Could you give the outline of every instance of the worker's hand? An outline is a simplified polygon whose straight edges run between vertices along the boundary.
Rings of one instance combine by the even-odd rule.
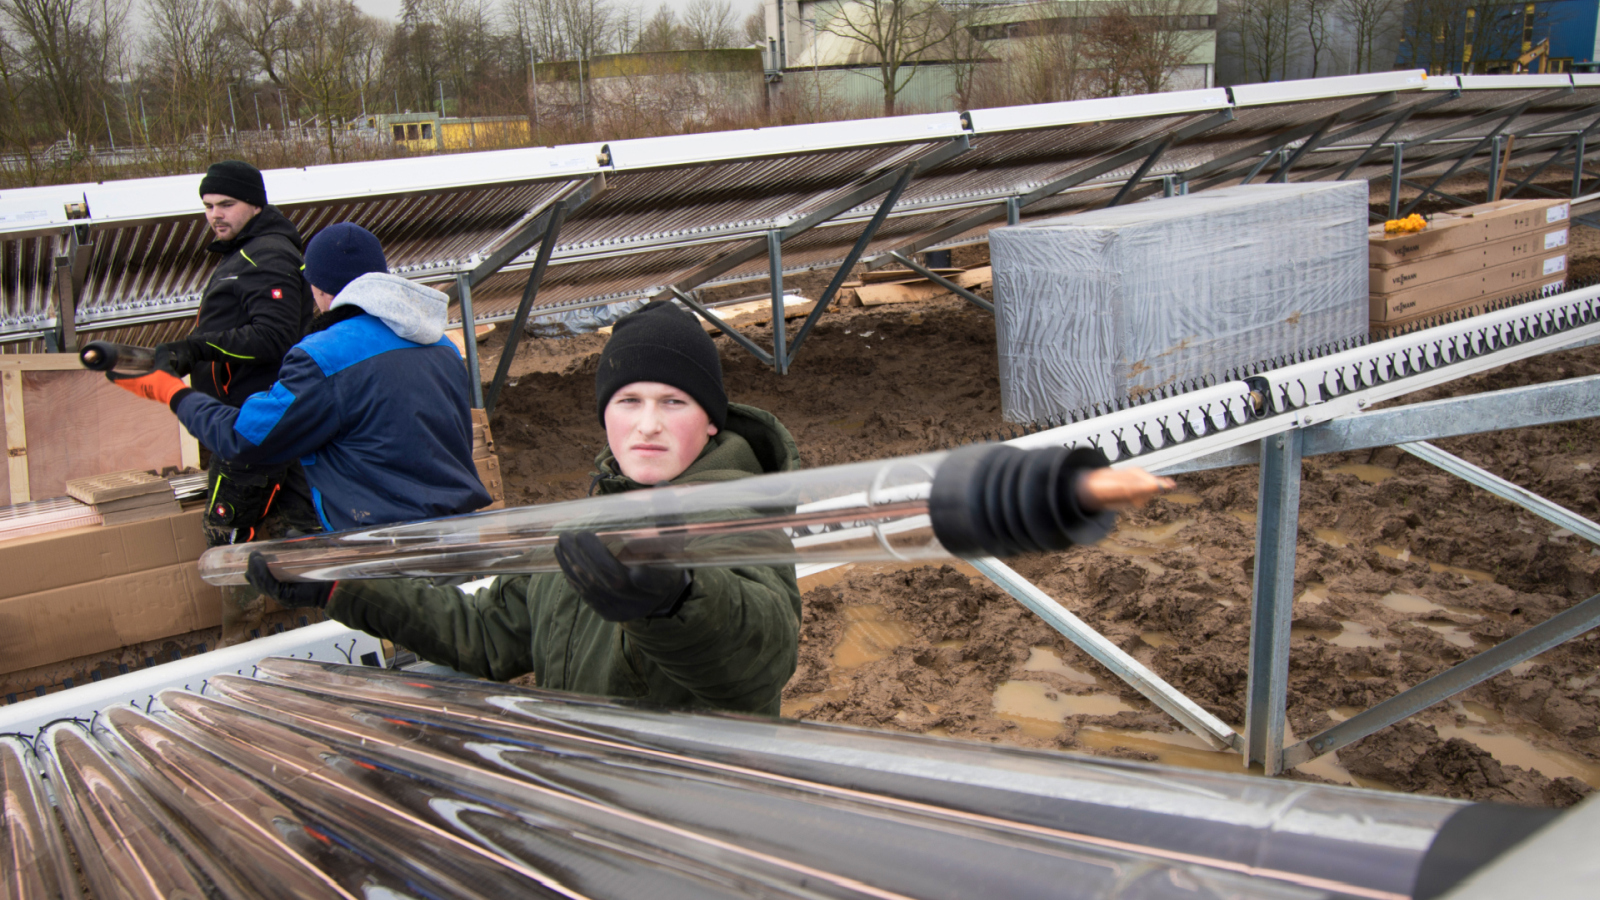
[[[1155,476],[1140,468],[1114,469],[1108,467],[1095,469],[1085,474],[1078,483],[1078,500],[1083,509],[1090,512],[1106,510],[1117,511],[1144,506],[1159,493],[1176,488],[1176,484],[1172,479]]]
[[[264,554],[257,550],[249,555],[246,573],[247,581],[260,592],[277,600],[279,604],[287,608],[321,608],[325,607],[337,582],[281,582],[273,576]]]
[[[166,370],[179,377],[187,376],[192,372],[196,359],[195,351],[189,341],[181,340],[157,345],[154,351],[154,368]]]
[[[108,371],[106,375],[108,380],[119,387],[146,399],[154,400],[169,405],[174,395],[188,388],[184,382],[170,371],[157,368],[145,373],[135,375]]]
[[[554,553],[563,573],[582,599],[605,620],[615,622],[670,615],[687,592],[692,578],[686,570],[624,565],[593,532],[577,532],[560,534]]]

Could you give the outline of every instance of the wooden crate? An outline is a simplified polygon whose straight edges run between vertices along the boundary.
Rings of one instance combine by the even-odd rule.
[[[0,468],[0,505],[65,495],[67,480],[129,469],[160,470],[168,466],[199,468],[199,445],[165,406],[135,396],[108,383],[103,374],[82,369],[76,354],[0,354],[0,420],[6,437],[7,465]]]

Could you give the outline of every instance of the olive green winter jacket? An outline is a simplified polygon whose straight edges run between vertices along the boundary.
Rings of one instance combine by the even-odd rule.
[[[505,680],[533,671],[539,688],[644,700],[665,706],[778,714],[781,690],[796,668],[801,604],[793,565],[694,569],[689,596],[672,616],[608,623],[583,602],[560,573],[500,577],[474,595],[412,579],[339,582],[326,611],[342,623],[391,640],[430,661],[483,677]],[[721,481],[798,468],[800,455],[791,435],[772,415],[753,407],[730,403],[727,424],[674,484]],[[644,487],[620,474],[608,449],[597,458],[599,493],[614,493]]]

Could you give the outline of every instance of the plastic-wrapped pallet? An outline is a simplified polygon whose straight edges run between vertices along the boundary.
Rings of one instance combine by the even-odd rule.
[[[1368,329],[1367,260],[1368,189],[1365,181],[1237,186],[996,229],[991,234],[1003,414],[1010,421],[1029,422],[1136,395],[1167,385],[1363,334]]]

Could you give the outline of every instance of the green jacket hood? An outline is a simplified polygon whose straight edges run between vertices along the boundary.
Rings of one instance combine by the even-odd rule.
[[[775,416],[756,407],[730,402],[726,426],[710,439],[706,447],[691,465],[670,483],[679,484],[727,481],[757,475],[800,469],[799,451],[792,435]],[[606,447],[595,459],[596,473],[595,492],[603,494],[617,493],[647,487],[621,474],[610,448]]]

